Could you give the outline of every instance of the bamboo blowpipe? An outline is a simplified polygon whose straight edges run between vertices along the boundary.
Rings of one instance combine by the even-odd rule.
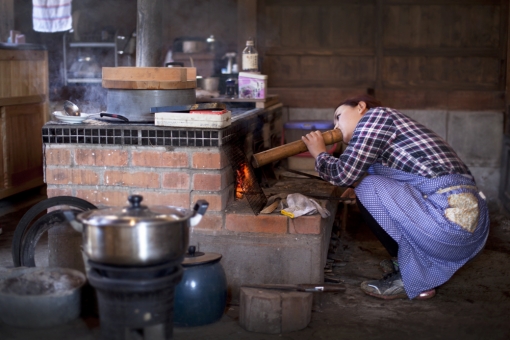
[[[298,140],[293,142],[264,151],[253,155],[252,161],[252,165],[255,169],[265,165],[270,163],[276,161],[304,152],[308,150],[305,144],[302,140]],[[330,145],[342,141],[343,137],[340,130],[334,129],[336,130],[330,130],[322,133],[323,138],[326,145]]]

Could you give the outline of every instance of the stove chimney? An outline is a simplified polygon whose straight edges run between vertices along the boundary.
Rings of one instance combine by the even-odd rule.
[[[162,5],[162,0],[137,0],[137,29],[136,52],[136,67],[155,67],[159,66],[160,60],[162,41],[162,14],[163,10]]]

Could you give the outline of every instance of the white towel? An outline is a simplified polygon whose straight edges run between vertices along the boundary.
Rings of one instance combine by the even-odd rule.
[[[32,0],[33,6],[33,30],[40,32],[52,32],[67,31],[72,28],[71,6],[72,0]]]

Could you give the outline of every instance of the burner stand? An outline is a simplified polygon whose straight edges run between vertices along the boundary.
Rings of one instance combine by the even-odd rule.
[[[173,331],[173,315],[174,293],[175,286],[180,282],[183,272],[181,265],[175,262],[156,266],[140,267],[122,267],[99,264],[89,261],[90,269],[87,275],[90,284],[96,289],[101,327],[101,339],[116,340],[126,340],[131,339],[135,336],[142,339],[172,339]],[[132,274],[137,271],[140,273],[139,278]],[[122,270],[126,271],[126,276],[122,277]]]

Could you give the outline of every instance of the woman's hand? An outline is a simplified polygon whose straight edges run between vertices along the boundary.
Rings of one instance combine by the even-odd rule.
[[[356,202],[356,196],[355,192],[353,188],[347,188],[343,193],[341,196],[343,198],[349,198],[350,200],[343,201],[346,203],[349,204],[355,204]]]
[[[313,131],[304,136],[301,137],[303,142],[305,143],[311,155],[315,158],[321,153],[327,151],[326,148],[324,140],[320,131]]]

